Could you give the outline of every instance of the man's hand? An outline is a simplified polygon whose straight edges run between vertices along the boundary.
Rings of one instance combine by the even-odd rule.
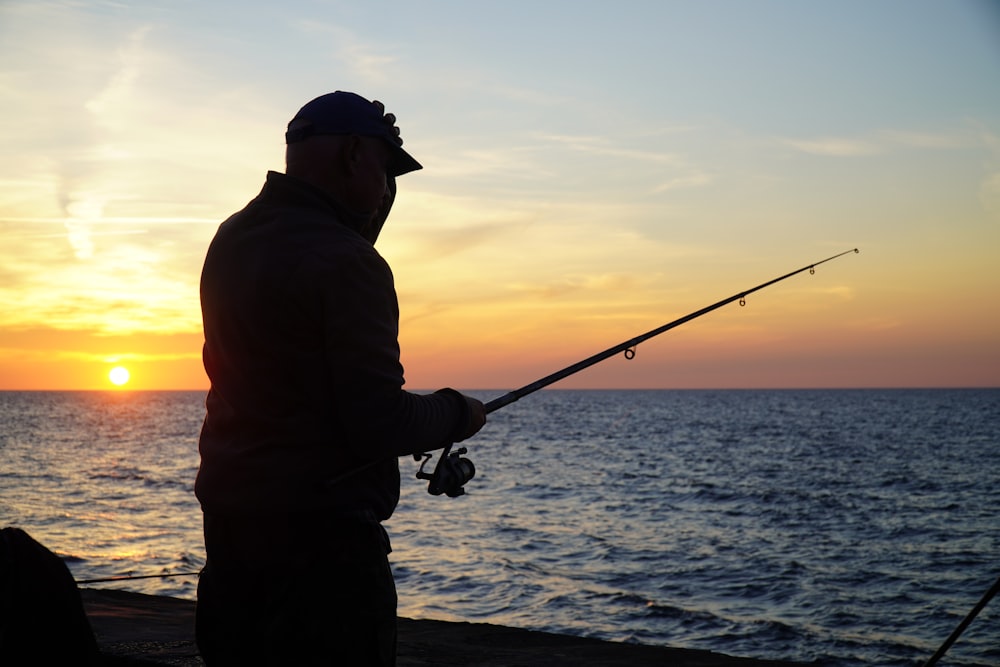
[[[385,108],[383,103],[377,100],[372,103],[378,108],[380,113],[383,114],[383,120],[387,125],[391,127],[396,140],[399,145],[403,144],[400,133],[400,129],[395,126],[396,118],[394,114],[385,112]]]
[[[459,441],[469,438],[476,434],[486,423],[486,415],[484,403],[474,398],[463,395],[468,406],[469,418],[469,430],[459,438]]]

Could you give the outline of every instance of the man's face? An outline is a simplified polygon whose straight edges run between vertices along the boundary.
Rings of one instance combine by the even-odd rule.
[[[387,177],[385,194],[379,207],[371,219],[362,230],[362,235],[366,238],[374,245],[384,225],[392,207],[394,201],[396,189],[395,181],[394,177]]]
[[[392,157],[390,148],[386,142],[380,139],[371,137],[362,137],[358,147],[357,168],[352,184],[352,196],[355,210],[360,213],[369,213],[373,216],[377,215],[379,209],[383,207],[387,191],[387,171]]]

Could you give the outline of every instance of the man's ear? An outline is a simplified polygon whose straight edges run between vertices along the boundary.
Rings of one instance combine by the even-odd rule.
[[[339,158],[348,177],[354,176],[358,172],[363,156],[363,143],[361,137],[357,135],[349,135],[342,141],[339,152]]]

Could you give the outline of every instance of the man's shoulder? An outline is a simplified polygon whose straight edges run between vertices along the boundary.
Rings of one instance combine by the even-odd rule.
[[[362,252],[372,249],[370,244],[359,234],[343,223],[332,208],[318,204],[315,200],[287,195],[287,193],[269,191],[266,185],[264,190],[244,208],[230,216],[219,228],[218,235],[254,238],[269,243],[295,245],[319,246],[331,248],[349,248]]]

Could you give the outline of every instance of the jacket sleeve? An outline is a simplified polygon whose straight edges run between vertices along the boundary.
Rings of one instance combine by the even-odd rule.
[[[442,447],[465,432],[470,417],[465,399],[457,391],[445,390],[426,395],[405,391],[398,341],[398,304],[390,267],[371,246],[359,243],[349,246],[349,251],[338,253],[335,261],[323,263],[319,282],[326,361],[335,417],[345,437],[347,446],[359,460],[371,460],[405,455]]]

